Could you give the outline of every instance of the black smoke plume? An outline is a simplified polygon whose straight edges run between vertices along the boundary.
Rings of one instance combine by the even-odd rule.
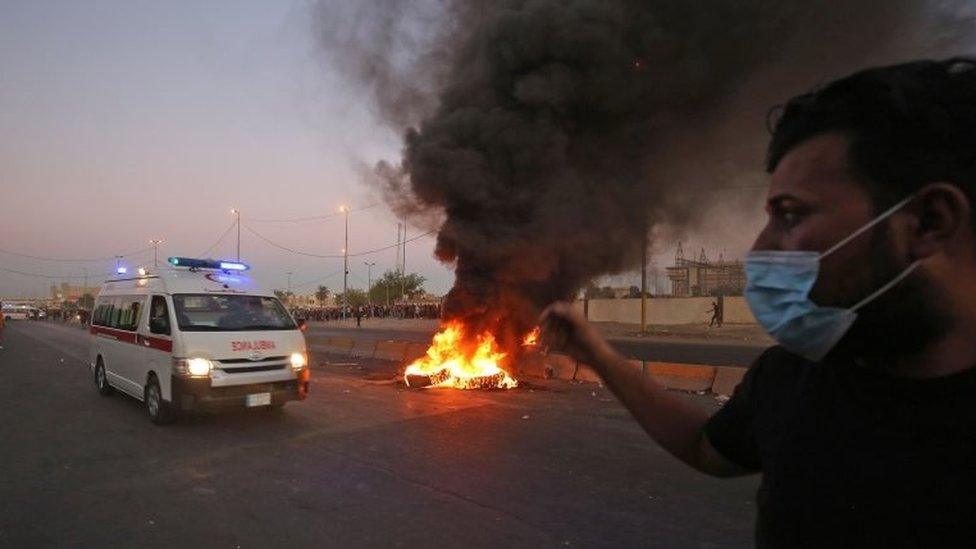
[[[420,224],[439,222],[436,257],[455,266],[456,281],[445,302],[444,316],[463,319],[477,331],[490,328],[509,349],[530,329],[541,307],[555,300],[566,299],[595,277],[635,267],[647,229],[661,223],[692,224],[695,220],[695,187],[722,184],[703,180],[719,174],[714,128],[728,125],[729,114],[721,110],[732,95],[765,67],[781,66],[779,87],[797,72],[789,60],[799,58],[822,74],[869,56],[918,22],[930,3],[906,1],[790,2],[763,0],[451,0],[418,2],[382,1],[354,3],[355,9],[326,1],[318,5],[316,21],[323,46],[337,67],[368,87],[380,116],[405,134],[401,162],[378,164],[373,171],[393,209]],[[748,120],[749,132],[729,140],[727,149],[749,155],[749,166],[760,166],[764,117]],[[722,166],[737,166],[743,158],[726,158]]]

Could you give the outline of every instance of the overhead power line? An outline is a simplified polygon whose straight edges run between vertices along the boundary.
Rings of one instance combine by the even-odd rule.
[[[235,220],[231,222],[231,223],[220,237],[209,247],[203,252],[196,257],[207,257],[216,247],[220,245],[223,241],[230,233],[238,222]]]
[[[39,273],[33,273],[0,267],[0,271],[20,275],[39,278],[52,279],[83,279],[88,278],[88,275],[47,275]],[[90,276],[98,276],[100,273],[94,273]],[[105,275],[109,276],[112,274],[107,272]]]
[[[244,228],[268,244],[279,249],[298,255],[324,259],[340,259],[347,256],[341,254],[335,255],[328,255],[316,254],[295,249],[281,245],[265,237],[248,225],[244,225]],[[425,233],[414,236],[398,244],[394,244],[380,248],[352,254],[348,254],[348,257],[358,257],[376,253],[394,248],[406,242],[410,242],[430,235],[437,232],[433,230]]]
[[[251,222],[270,223],[296,223],[325,220],[345,214],[345,212],[335,212],[335,213],[313,216],[296,218],[282,219],[252,219]],[[351,213],[367,210],[380,205],[381,203],[377,202],[360,208],[348,210]]]
[[[131,256],[152,250],[152,246],[136,250],[104,257],[79,259],[70,258],[58,258],[25,254],[4,249],[0,249],[0,253],[20,257],[43,261],[58,262],[71,262],[88,263],[102,261],[115,260],[117,256]]]
[[[342,274],[342,269],[341,269],[322,277],[312,280],[298,284],[292,285],[292,288],[298,288],[314,284],[321,282],[338,275]]]

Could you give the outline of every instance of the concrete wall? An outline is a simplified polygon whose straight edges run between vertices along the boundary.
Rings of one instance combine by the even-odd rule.
[[[711,305],[715,298],[707,297],[691,297],[687,298],[647,298],[646,322],[652,325],[664,325],[706,323],[711,319]],[[634,324],[640,324],[641,299],[590,299],[589,304],[589,320],[600,322],[616,322]],[[724,298],[724,322],[731,324],[755,324],[756,322],[743,297],[735,296]],[[583,303],[578,301],[575,305],[582,311]]]

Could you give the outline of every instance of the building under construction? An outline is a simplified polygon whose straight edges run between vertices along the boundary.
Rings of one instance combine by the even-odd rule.
[[[686,259],[680,242],[679,241],[674,265],[666,268],[668,277],[671,282],[672,295],[676,297],[730,295],[742,295],[745,285],[745,275],[743,263],[737,260],[727,261],[720,257],[718,261],[709,261],[703,248],[698,259]]]

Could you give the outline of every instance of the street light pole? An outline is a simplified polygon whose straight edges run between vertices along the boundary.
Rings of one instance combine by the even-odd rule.
[[[231,213],[236,215],[237,235],[236,261],[240,261],[241,257],[241,213],[239,209],[235,208],[231,209]]]
[[[377,264],[374,262],[363,262],[367,266],[368,272],[367,294],[368,304],[370,308],[370,311],[372,311],[371,290],[372,285],[371,284],[371,268]]]
[[[641,305],[640,328],[640,333],[643,334],[646,332],[646,320],[647,298],[647,257],[648,237],[646,229],[643,234],[642,242],[641,261]]]
[[[158,266],[158,246],[164,241],[161,239],[151,239],[149,242],[153,248],[154,252],[154,268]]]
[[[340,206],[340,211],[344,213],[345,221],[345,230],[343,254],[344,267],[343,274],[343,300],[342,319],[346,320],[346,312],[348,305],[348,276],[349,272],[348,267],[348,230],[349,208],[344,205]]]

